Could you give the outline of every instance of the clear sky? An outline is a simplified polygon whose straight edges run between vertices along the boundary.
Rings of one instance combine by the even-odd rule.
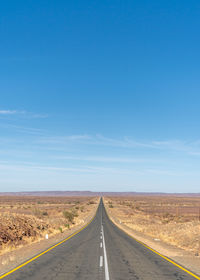
[[[0,191],[59,190],[130,191],[193,192],[200,192],[200,4],[199,0],[171,0],[122,0],[71,1],[65,0],[21,0],[15,1],[7,0],[0,3]]]

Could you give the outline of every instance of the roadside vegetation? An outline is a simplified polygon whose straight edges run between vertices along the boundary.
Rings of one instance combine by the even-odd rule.
[[[115,218],[117,222],[139,233],[149,236],[158,241],[160,240],[164,242],[189,251],[194,252],[195,255],[200,255],[200,197],[186,197],[164,196],[137,196],[133,197],[110,197],[103,199],[111,216]]]
[[[83,224],[85,220],[96,208],[98,200],[97,198],[81,197],[28,197],[8,196],[6,197],[0,196],[0,255],[4,253],[45,238],[46,234],[50,237],[59,233],[62,233],[79,224]]]

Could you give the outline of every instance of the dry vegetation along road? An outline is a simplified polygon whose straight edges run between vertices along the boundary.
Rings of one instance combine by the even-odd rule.
[[[110,197],[104,198],[104,202],[108,210],[110,215],[119,221],[125,226],[131,230],[135,231],[139,234],[145,235],[184,250],[194,255],[200,255],[200,197],[190,197],[185,196],[181,197],[169,195],[159,196],[143,196],[121,197]]]
[[[18,248],[25,248],[25,246],[43,240],[46,234],[50,237],[56,236],[60,233],[66,233],[78,225],[83,225],[87,217],[93,214],[98,202],[98,198],[80,197],[39,197],[27,196],[29,197],[21,196],[0,196],[0,257],[7,252],[16,250]],[[1,265],[0,270],[1,272]]]
[[[115,280],[119,279],[126,280],[131,279],[136,280],[140,279],[147,280],[191,280],[195,278],[148,249],[130,237],[125,233],[116,227],[109,219],[107,215],[102,201],[101,201],[95,217],[91,223],[83,230],[65,242],[4,278],[6,280],[30,280],[55,279],[59,280],[70,279],[75,279],[79,280],[84,279],[91,280],[98,279]]]

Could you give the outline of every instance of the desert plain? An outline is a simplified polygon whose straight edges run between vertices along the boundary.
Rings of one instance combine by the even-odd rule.
[[[61,233],[65,234],[67,232],[78,225],[84,225],[88,217],[94,215],[98,202],[98,198],[94,197],[62,197],[28,196],[0,196],[0,255],[2,255],[9,252],[23,247],[29,244],[38,242],[48,237],[49,238],[57,235]]]
[[[124,197],[116,196],[114,197],[110,196],[103,199],[110,217],[113,217],[118,225],[123,225],[128,229],[135,231],[137,234],[149,237],[158,242],[162,241],[163,242],[192,253],[196,256],[199,256],[200,252],[200,196],[174,195],[139,195],[135,196],[130,196]]]

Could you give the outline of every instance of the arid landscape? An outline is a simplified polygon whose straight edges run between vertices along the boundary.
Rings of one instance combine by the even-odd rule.
[[[17,248],[44,239],[46,234],[50,237],[68,230],[85,222],[86,218],[94,212],[97,206],[98,201],[98,197],[56,197],[34,196],[0,196],[0,255]],[[200,197],[157,196],[152,196],[139,195],[135,196],[123,196],[107,197],[103,199],[110,215],[116,218],[119,223],[125,225],[131,229],[151,237],[156,240],[160,240],[188,251],[192,252],[197,255],[200,254]]]
[[[200,253],[200,197],[190,196],[192,197],[186,196],[147,196],[141,195],[143,196],[117,197],[108,197],[104,198],[104,202],[111,217],[114,217],[117,222],[137,232],[151,237],[157,241],[162,241],[166,243],[191,252],[198,256]]]
[[[18,265],[40,253],[77,232],[93,218],[96,212],[95,220],[99,219],[97,224],[100,225],[102,212],[102,208],[97,211],[98,204],[100,208],[104,205],[100,201],[100,197],[93,196],[38,196],[9,195],[7,196],[0,196],[0,268],[1,274],[5,273]],[[199,274],[200,242],[200,196],[192,196],[163,195],[159,194],[153,195],[145,194],[129,195],[119,194],[115,196],[107,196],[103,197],[104,204],[110,219],[128,234],[167,257]],[[89,245],[85,241],[91,231],[91,223],[87,228],[88,232],[82,230],[83,241],[79,242]],[[110,248],[109,238],[106,245]],[[110,220],[108,219],[104,226],[106,227]],[[106,221],[107,217],[104,216],[103,220]],[[48,240],[45,239],[48,233]]]
[[[92,197],[61,197],[17,196],[0,196],[0,255],[24,246],[24,245],[29,244],[45,239],[46,233],[50,237],[69,230],[78,225],[84,224],[89,216],[94,215],[98,202],[98,198]]]

